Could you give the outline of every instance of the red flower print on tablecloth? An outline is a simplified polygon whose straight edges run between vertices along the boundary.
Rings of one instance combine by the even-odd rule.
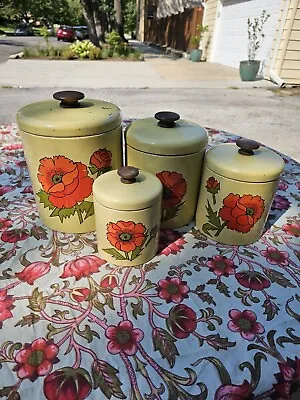
[[[75,259],[65,264],[63,274],[59,277],[63,279],[70,277],[75,277],[77,281],[84,277],[89,277],[90,275],[99,271],[99,267],[105,264],[107,262],[99,257],[92,255],[87,256],[83,256]]]
[[[13,223],[10,219],[4,218],[0,218],[0,231],[4,231],[13,225]]]
[[[92,384],[90,376],[86,370],[82,368],[76,368],[66,367],[61,369],[60,369],[53,372],[44,379],[44,393],[47,400],[83,400],[87,398],[91,392],[92,388]]]
[[[197,327],[197,320],[196,313],[189,307],[184,304],[180,304],[173,307],[169,312],[168,318],[166,322],[169,329],[173,335],[175,337],[179,339],[183,339],[188,337],[191,333],[195,331]]]
[[[264,211],[264,200],[258,195],[254,196],[247,194],[241,196],[237,194],[230,193],[223,201],[224,206],[219,210],[219,215],[223,221],[227,222],[226,226],[228,229],[243,233],[249,232],[261,217]]]
[[[290,203],[288,199],[286,197],[276,194],[278,195],[275,195],[271,208],[271,209],[276,210],[274,209],[281,210],[285,210],[289,208],[290,207]]]
[[[45,262],[39,261],[31,263],[27,266],[20,272],[15,274],[21,281],[26,282],[31,285],[33,285],[34,281],[39,278],[47,274],[50,270],[50,264]]]
[[[11,230],[6,230],[2,233],[1,238],[2,241],[10,243],[15,243],[17,242],[26,240],[29,236],[29,234],[27,230],[23,229],[9,229]]]
[[[233,264],[235,263],[226,257],[227,256],[216,255],[211,258],[209,258],[206,264],[211,272],[212,272],[217,276],[222,276],[229,277],[229,275],[233,275],[235,272],[236,266]]]
[[[92,174],[95,174],[97,171],[97,176],[99,176],[103,173],[110,171],[112,169],[111,165],[112,159],[112,153],[108,150],[104,148],[105,149],[100,149],[94,152],[91,157],[90,160],[90,164],[89,168]]]
[[[100,284],[101,287],[106,289],[110,289],[113,290],[114,288],[118,286],[118,279],[115,275],[111,274],[108,274],[101,279]]]
[[[25,186],[21,193],[26,194],[33,194],[33,189],[31,185],[27,186]]]
[[[56,357],[59,351],[59,347],[55,344],[53,340],[51,339],[47,341],[43,338],[38,338],[30,344],[26,343],[20,351],[16,354],[15,358],[16,366],[12,369],[17,372],[18,379],[29,379],[34,382],[39,376],[44,376],[50,373],[55,363],[59,362],[59,359]]]
[[[289,235],[296,237],[300,237],[300,222],[297,222],[293,223],[289,223],[282,226],[282,230]],[[0,221],[0,225],[1,227],[1,223]]]
[[[14,186],[6,185],[0,185],[0,196],[4,195],[15,190],[15,187]]]
[[[157,286],[158,296],[166,301],[166,303],[174,302],[175,303],[181,303],[184,298],[188,298],[188,294],[190,290],[188,286],[186,281],[181,280],[180,278],[167,276],[166,278],[159,281]]]
[[[87,167],[80,162],[74,162],[70,159],[64,156],[55,156],[51,158],[46,157],[40,160],[39,172],[37,176],[44,190],[49,196],[49,202],[54,206],[60,209],[65,208],[70,208],[74,207],[76,203],[82,202],[83,200],[91,195],[93,179],[87,176]]]
[[[240,385],[233,385],[231,384],[227,385],[223,385],[218,388],[215,394],[214,400],[252,400],[254,397],[253,393],[253,389],[251,385],[248,381],[244,380],[244,382]]]
[[[261,251],[261,253],[267,260],[270,264],[275,265],[280,265],[285,266],[289,265],[289,256],[288,252],[282,251],[280,251],[274,247],[269,247],[265,250]]]
[[[229,317],[232,319],[228,323],[228,327],[232,332],[236,332],[240,333],[243,338],[249,341],[253,341],[255,339],[256,335],[264,333],[265,329],[260,323],[256,322],[257,318],[255,313],[249,310],[240,311],[235,309],[229,311]]]
[[[169,209],[179,205],[183,198],[186,193],[187,188],[187,184],[182,174],[177,172],[163,171],[156,174],[156,175],[160,180],[163,185],[163,189],[162,206],[163,209]]]
[[[0,289],[0,330],[3,326],[3,321],[13,317],[11,310],[16,307],[13,305],[14,300],[12,295],[7,295],[7,290],[5,289]]]
[[[280,180],[278,184],[278,185],[277,189],[281,191],[286,191],[288,187],[288,185],[284,180]]]
[[[175,255],[180,252],[184,249],[184,245],[188,242],[187,241],[183,239],[182,234],[174,230],[169,229],[165,229],[160,231],[159,244],[159,251],[158,249],[159,254],[162,254],[167,256],[171,254]]]
[[[74,288],[70,294],[70,298],[74,301],[77,302],[81,302],[86,301],[90,294],[90,289],[88,288]]]
[[[142,341],[144,334],[141,330],[137,328],[133,328],[132,322],[128,320],[119,322],[117,326],[112,325],[107,328],[105,332],[105,335],[109,340],[107,347],[107,350],[112,354],[117,354],[121,352],[129,356],[134,355],[137,351],[137,346],[140,341]]]
[[[298,189],[300,190],[300,181],[297,181],[295,184]]]
[[[294,361],[288,357],[286,363],[278,363],[279,368],[280,372],[274,375],[277,381],[273,386],[275,393],[270,397],[275,400],[281,399],[288,400],[293,400],[292,394],[300,391],[300,359],[296,357]],[[295,397],[295,400],[299,398]]]
[[[260,273],[255,271],[249,271],[245,270],[235,274],[235,277],[241,285],[249,289],[260,291],[270,287],[271,283],[270,280]]]
[[[127,253],[135,250],[135,249],[143,244],[145,237],[145,233],[146,229],[144,225],[140,223],[135,223],[132,221],[119,221],[116,223],[111,222],[107,224],[107,239],[113,247],[119,250],[123,251]]]

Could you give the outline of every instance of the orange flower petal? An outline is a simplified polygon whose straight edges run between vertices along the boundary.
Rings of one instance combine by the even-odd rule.
[[[79,172],[75,164],[73,171],[68,172],[62,176],[62,181],[66,186],[71,184],[78,176]]]
[[[223,200],[223,204],[227,207],[231,208],[231,209],[235,207],[237,203],[237,202],[240,198],[240,196],[239,195],[235,195],[232,193],[231,193]]]
[[[61,181],[60,183],[53,185],[50,189],[49,187],[48,193],[50,193],[63,192],[65,188],[65,186]]]

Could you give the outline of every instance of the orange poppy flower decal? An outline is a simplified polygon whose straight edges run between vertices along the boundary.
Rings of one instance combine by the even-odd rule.
[[[162,208],[162,221],[166,221],[175,217],[183,204],[182,201],[186,193],[187,189],[187,183],[182,174],[175,172],[167,171],[163,171],[156,174],[156,175],[160,180],[163,185]]]
[[[264,200],[258,195],[254,196],[247,194],[241,196],[237,194],[230,193],[223,201],[224,206],[220,209],[219,214],[222,220],[227,222],[227,228],[239,232],[246,233],[250,231],[256,223],[261,217],[264,211]]]
[[[119,260],[128,260],[132,261],[139,256],[144,248],[147,247],[151,240],[157,236],[158,232],[157,226],[151,230],[147,230],[145,226],[141,223],[136,223],[132,221],[117,221],[116,223],[110,222],[107,225],[107,239],[114,248],[102,249],[106,252],[115,258]]]
[[[91,195],[93,179],[89,177],[86,165],[80,162],[75,162],[64,156],[60,156],[46,157],[40,160],[37,177],[42,186],[42,190],[37,193],[41,203],[43,203],[45,208],[49,207],[50,210],[53,210],[50,216],[58,216],[62,222],[66,218],[77,213],[80,223],[84,222],[82,212],[86,213],[85,219],[93,214],[93,202],[83,201]]]
[[[219,236],[225,227],[228,229],[245,234],[248,233],[262,216],[265,209],[265,201],[258,195],[246,194],[242,195],[230,193],[223,200],[223,206],[218,210],[213,209],[208,198],[206,207],[207,215],[207,222],[202,226],[202,230],[210,236],[212,237],[212,231],[214,236]],[[206,189],[212,196],[214,206],[216,203],[216,196],[220,188],[220,184],[214,177],[210,177],[207,182]]]

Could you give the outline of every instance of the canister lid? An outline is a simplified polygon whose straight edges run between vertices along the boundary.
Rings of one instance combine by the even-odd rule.
[[[163,111],[155,114],[154,118],[147,118],[133,121],[127,130],[126,135],[127,144],[137,150],[152,154],[165,155],[182,155],[195,153],[202,150],[206,147],[208,140],[207,132],[204,128],[194,123],[180,119],[179,115],[174,112]]]
[[[62,91],[54,93],[54,100],[43,101],[30,104],[23,107],[17,112],[17,122],[20,129],[26,132],[38,135],[50,137],[74,137],[87,136],[106,132],[118,127],[121,123],[121,111],[117,106],[111,103],[99,100],[89,99],[84,99],[84,93],[73,91]]]
[[[227,178],[247,182],[266,182],[276,180],[284,169],[284,162],[282,158],[274,152],[264,147],[261,147],[259,143],[252,140],[244,139],[239,139],[236,144],[231,143],[227,144],[216,145],[208,150],[205,157],[206,166],[214,172]]]
[[[93,192],[94,200],[105,207],[117,210],[121,210],[128,211],[144,209],[150,207],[157,202],[161,202],[162,189],[162,185],[160,181],[156,176],[144,171],[139,170],[130,166],[126,166],[116,170],[105,173],[96,179],[93,184]]]

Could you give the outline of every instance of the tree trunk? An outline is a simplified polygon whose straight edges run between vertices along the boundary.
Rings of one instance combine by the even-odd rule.
[[[116,30],[117,32],[124,42],[128,42],[124,35],[123,17],[122,8],[122,4],[121,0],[114,0],[115,19]]]
[[[88,28],[89,38],[89,39],[95,46],[100,47],[96,29],[95,21],[94,16],[94,7],[93,0],[80,0],[83,8],[83,14]]]
[[[95,1],[93,4],[93,13],[95,25],[96,32],[98,40],[99,41],[101,46],[105,43],[105,33],[103,21],[103,17],[101,14],[98,1]]]

